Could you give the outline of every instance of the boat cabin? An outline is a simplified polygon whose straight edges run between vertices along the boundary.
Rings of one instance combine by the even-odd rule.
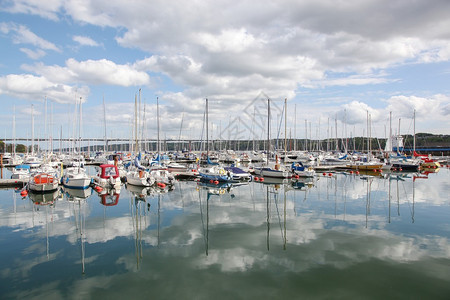
[[[115,179],[119,177],[119,171],[117,167],[117,166],[110,164],[104,164],[99,166],[101,170],[100,171],[100,178],[107,179],[111,177],[112,177]]]

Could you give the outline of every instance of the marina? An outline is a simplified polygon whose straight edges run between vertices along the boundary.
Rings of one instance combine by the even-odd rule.
[[[2,52],[0,83],[0,255],[0,299],[246,299],[450,299],[450,147],[449,36],[450,1],[397,1],[393,4],[376,1],[249,1],[233,5],[227,1],[67,1],[20,1],[3,1],[0,5]]]

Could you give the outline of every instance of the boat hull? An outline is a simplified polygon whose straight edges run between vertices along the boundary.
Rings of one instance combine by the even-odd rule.
[[[128,173],[126,177],[127,181],[127,185],[128,184],[141,187],[148,187],[153,185],[155,181],[154,179],[148,176],[148,173],[144,173],[144,171],[143,170],[141,174],[138,173],[140,172],[134,172]]]
[[[383,168],[383,164],[350,164],[346,166],[348,167],[347,168],[359,170],[378,170]]]
[[[91,180],[90,178],[72,178],[64,177],[63,176],[62,181],[63,186],[72,189],[86,189],[90,186]]]
[[[57,178],[50,174],[43,173],[41,174],[36,174],[35,176],[31,177],[30,178],[28,185],[28,189],[33,192],[38,193],[42,193],[53,192],[57,190],[59,185]]]
[[[270,168],[255,168],[255,174],[260,175],[258,176],[277,178],[291,178],[292,176],[288,171],[278,170]]]

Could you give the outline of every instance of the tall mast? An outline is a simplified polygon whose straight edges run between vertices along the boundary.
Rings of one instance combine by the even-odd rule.
[[[297,119],[296,108],[296,103],[294,106],[294,153],[297,149],[296,150],[297,138],[297,134],[296,132],[297,126],[296,117]]]
[[[179,145],[181,152],[183,149],[183,145],[181,141],[181,137],[183,124],[184,116],[184,111],[182,114],[180,127],[178,141],[179,141]]]
[[[346,109],[344,109],[344,130],[345,134],[344,132],[345,144],[345,153],[349,152],[348,151],[348,146],[347,129],[347,118]]]
[[[268,122],[267,139],[267,165],[269,164],[270,146],[270,99],[268,99]]]
[[[416,150],[416,144],[415,131],[416,133],[415,128],[415,114],[416,112],[414,108],[413,117],[413,156]]]
[[[134,128],[135,136],[135,150],[134,148],[135,153],[138,153],[138,129],[137,112],[137,96],[135,93],[135,117],[134,124],[135,130]]]
[[[44,136],[47,140],[47,143],[46,150],[48,154],[49,146],[48,136],[47,115],[47,98],[45,95],[44,102],[44,110],[45,108],[44,116]]]
[[[393,148],[392,146],[393,146],[392,128],[392,127],[392,110],[390,113],[389,133],[389,139],[388,139],[390,142],[390,146],[389,144],[387,149],[390,151],[388,152],[392,152]]]
[[[285,157],[285,161],[287,157],[287,98],[285,98],[285,127],[285,143],[284,147]]]
[[[335,143],[336,151],[340,150],[339,149],[338,140],[338,134],[337,119],[337,114],[335,117]]]
[[[82,127],[81,125],[82,121],[82,97],[80,97],[79,112],[79,152],[81,155],[81,141],[82,129],[81,131]]]
[[[207,159],[209,156],[209,141],[208,120],[208,100],[206,97],[206,106],[205,110],[206,124],[206,145]]]
[[[161,159],[160,154],[160,128],[159,111],[159,99],[157,96],[157,150],[159,158],[160,159]]]
[[[32,137],[31,136],[32,141],[30,142],[32,142],[31,155],[34,155],[34,114],[33,116],[34,112],[34,106],[35,105],[31,104],[31,123],[32,129],[31,133]]]
[[[307,138],[308,138],[307,129],[307,119],[305,119],[305,149],[303,150],[308,151]]]
[[[142,120],[141,115],[141,88],[139,88],[139,99],[138,116],[138,130],[139,132],[138,137],[142,139],[142,131],[141,124]],[[140,145],[139,138],[138,141],[138,145],[137,149],[139,152],[141,147]]]
[[[15,152],[16,154],[15,147],[15,142],[16,144],[15,135],[16,135],[15,130],[15,123],[16,119],[15,114],[15,104],[13,107],[13,133],[12,131],[13,137],[13,142],[12,147],[13,159],[15,159]]]
[[[106,120],[106,110],[104,96],[103,97],[103,107],[104,123],[104,142],[105,140],[104,151],[106,152],[108,147],[107,138]]]
[[[366,119],[367,125],[366,123],[367,131],[367,154],[369,158],[369,150],[370,152],[369,147],[369,114],[367,109],[366,112]]]

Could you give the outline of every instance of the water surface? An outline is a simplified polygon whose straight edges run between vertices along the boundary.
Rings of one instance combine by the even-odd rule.
[[[204,186],[194,182],[177,182],[173,191],[161,192],[123,186],[119,195],[107,194],[102,196],[90,189],[83,193],[62,190],[55,194],[23,197],[12,189],[0,190],[0,277],[0,298],[95,299],[153,298],[170,299],[274,299],[311,298],[376,299],[385,298],[408,299],[448,299],[450,292],[450,170],[443,168],[438,173],[395,175],[378,177],[340,173],[325,176],[321,174],[312,180],[296,182],[252,182],[238,186]]]

